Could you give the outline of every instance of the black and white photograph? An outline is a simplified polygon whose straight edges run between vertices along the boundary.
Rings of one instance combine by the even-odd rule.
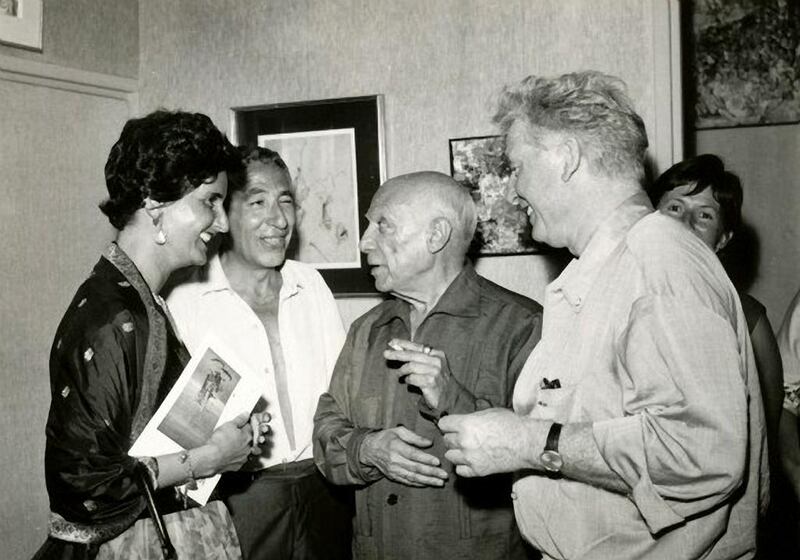
[[[0,0],[0,228],[2,356],[0,559],[450,560],[796,560],[800,551],[800,0]]]
[[[195,370],[170,410],[158,426],[158,430],[185,449],[197,447],[206,441],[212,433],[228,401],[240,378],[239,374],[209,348],[201,358]]]

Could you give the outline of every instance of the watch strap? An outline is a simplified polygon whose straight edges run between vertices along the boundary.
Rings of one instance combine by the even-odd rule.
[[[544,449],[544,451],[551,451],[558,452],[558,445],[561,431],[562,427],[562,424],[555,422],[551,425],[548,433]]]

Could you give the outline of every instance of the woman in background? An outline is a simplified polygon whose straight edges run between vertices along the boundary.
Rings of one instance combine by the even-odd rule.
[[[719,253],[732,239],[741,222],[741,211],[743,196],[741,185],[737,176],[725,170],[723,162],[716,155],[704,154],[677,163],[661,175],[648,191],[655,208],[681,222],[701,239],[714,253]],[[750,334],[759,377],[764,408],[771,465],[776,465],[777,435],[783,400],[783,372],[777,343],[764,306],[753,297],[740,291],[740,298]]]
[[[159,291],[172,272],[185,266],[205,264],[208,242],[229,227],[223,205],[227,190],[227,173],[240,167],[240,161],[231,145],[204,114],[159,111],[145,117],[128,121],[109,155],[105,170],[109,197],[100,207],[119,233],[76,294],[58,328],[50,355],[51,403],[46,432],[45,474],[51,509],[49,537],[35,558],[159,558],[163,552],[155,524],[148,517],[139,464],[144,464],[159,509],[180,558],[240,558],[240,548],[228,514],[221,502],[213,501],[203,507],[186,509],[187,499],[177,493],[175,486],[203,477],[240,468],[251,452],[258,453],[248,415],[244,414],[216,429],[203,445],[166,456],[135,459],[127,455],[130,448],[181,373],[190,356],[176,336]]]
[[[713,251],[717,254],[728,245],[740,225],[743,194],[739,178],[725,169],[722,160],[713,154],[703,154],[677,163],[661,175],[648,190],[654,206],[662,213],[683,223]],[[778,433],[784,396],[782,363],[777,341],[763,305],[750,295],[739,290],[740,299],[750,335],[759,378],[766,423],[770,469],[774,474],[780,467]],[[771,505],[767,522],[763,524],[759,538],[759,557],[772,558],[784,543],[774,542],[781,531],[769,519],[781,520],[773,514],[777,509]],[[777,498],[773,479],[773,503]]]

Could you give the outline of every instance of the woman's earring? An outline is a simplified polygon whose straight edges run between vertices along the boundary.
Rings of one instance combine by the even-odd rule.
[[[167,237],[160,224],[162,217],[162,213],[158,210],[163,207],[164,203],[159,203],[154,201],[148,197],[144,201],[144,206],[145,210],[152,221],[154,227],[158,228],[154,238],[156,243],[159,245],[164,245],[167,241]]]

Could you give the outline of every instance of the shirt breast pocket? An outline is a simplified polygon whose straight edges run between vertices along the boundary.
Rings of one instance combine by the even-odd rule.
[[[573,406],[575,386],[568,387],[539,389],[536,397],[535,408],[536,413],[534,417],[545,420],[559,420],[564,421],[568,419]]]

